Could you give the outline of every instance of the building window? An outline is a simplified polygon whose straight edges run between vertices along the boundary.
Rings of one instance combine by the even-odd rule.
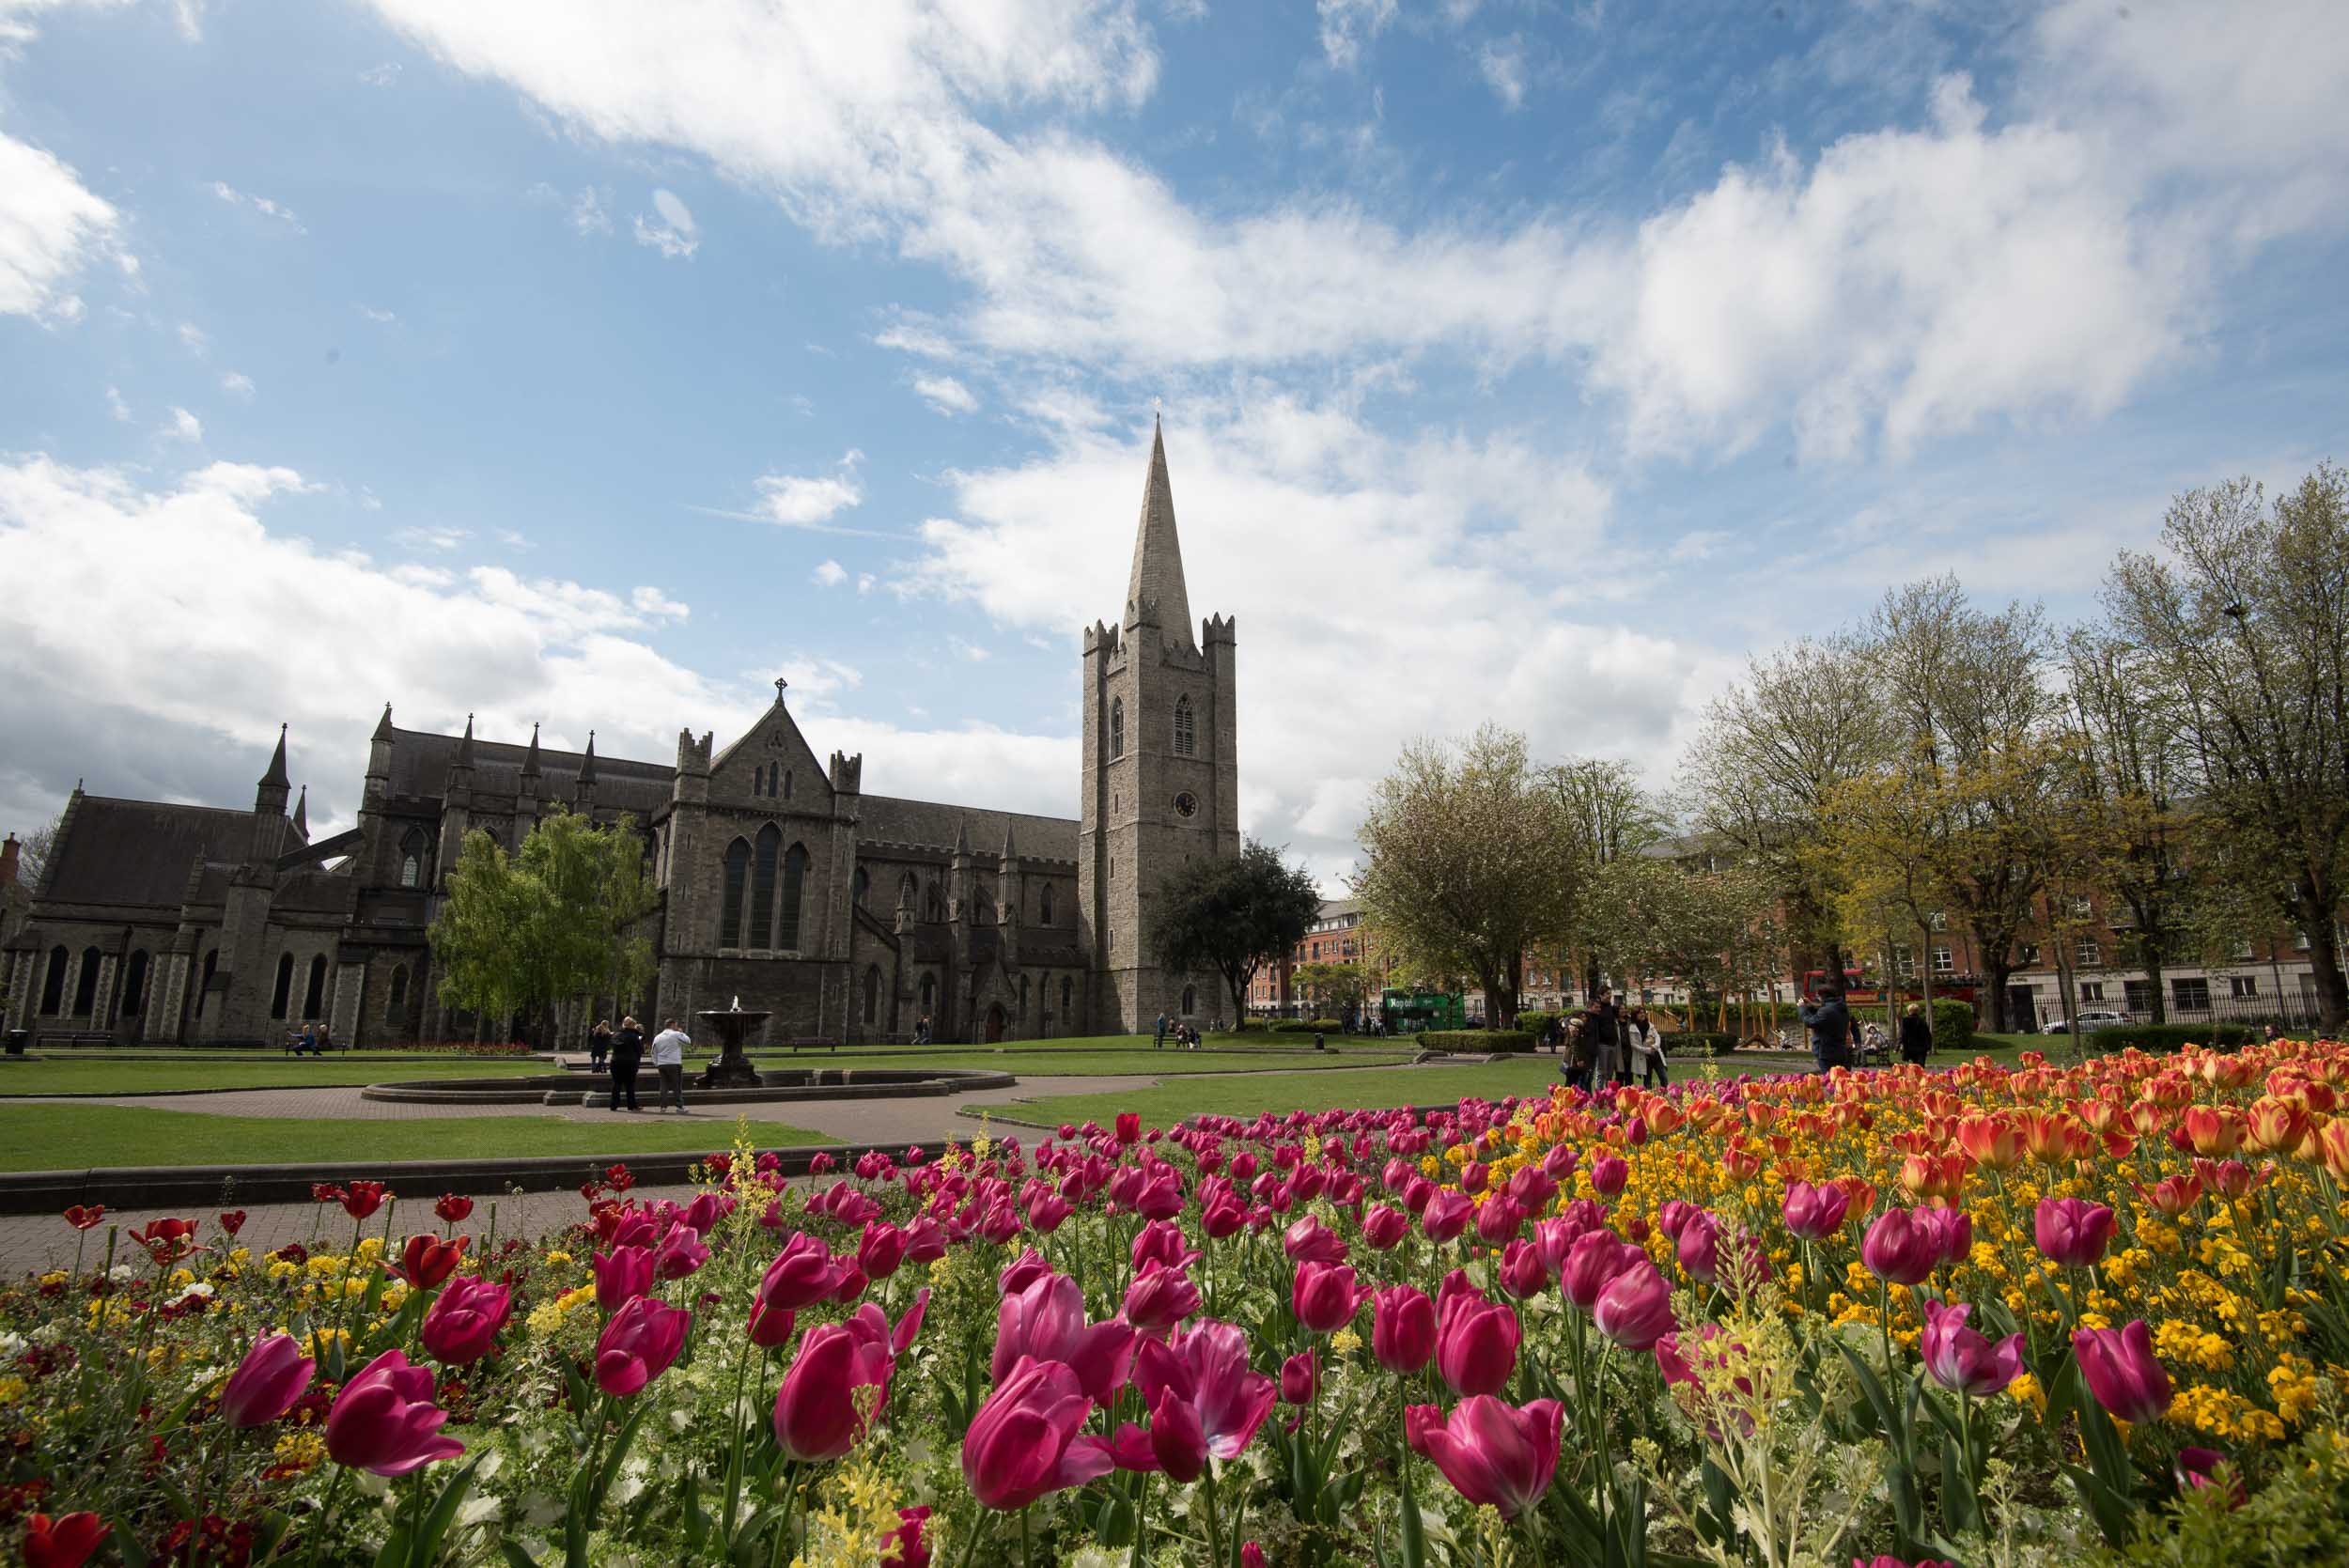
[[[719,945],[723,948],[740,947],[741,928],[741,910],[747,884],[751,852],[747,843],[739,837],[730,844],[724,858],[724,871]]]
[[[2171,979],[2172,1005],[2181,1011],[2207,1011],[2211,1005],[2211,994],[2208,980],[2202,976]]]
[[[934,977],[926,973],[922,978],[919,989],[919,1003],[922,1014],[926,1017],[932,1012],[935,996],[935,984]]]
[[[73,1013],[77,1015],[90,1014],[95,1010],[100,970],[103,956],[95,945],[84,949],[76,984]]]
[[[2041,957],[2039,945],[2035,943],[2022,943],[2021,948],[2021,963],[2027,967],[2039,965]]]
[[[1063,976],[1060,986],[1060,1010],[1064,1026],[1066,1027],[1072,1010],[1072,981],[1068,976]]]
[[[218,951],[215,949],[206,955],[201,971],[194,1016],[200,1019],[203,1016],[209,991],[217,968]]]
[[[2080,1001],[2088,1002],[2102,1002],[2105,999],[2103,982],[2082,982],[2077,988]]]
[[[780,832],[773,824],[769,824],[757,834],[751,890],[748,947],[764,950],[770,946],[773,926],[773,904],[777,858],[780,851]]]
[[[1043,886],[1039,897],[1039,924],[1048,926],[1052,924],[1054,897],[1053,888],[1048,883]]]
[[[870,879],[866,869],[861,866],[856,869],[852,882],[852,897],[857,908],[865,908],[870,886]]]
[[[1902,946],[1894,948],[1894,960],[1896,970],[1899,975],[1905,978],[1913,978],[1916,972],[1915,959],[1913,951],[1910,947]]]
[[[405,964],[395,968],[391,973],[384,1014],[384,1023],[397,1026],[404,1021],[408,981],[408,971]]]
[[[2153,983],[2147,980],[2123,980],[2123,1006],[2131,1012],[2150,1012],[2154,1004],[2155,992]]]
[[[1174,714],[1174,752],[1179,755],[1191,755],[1195,753],[1195,723],[1193,710],[1189,696],[1178,698]]]
[[[311,960],[305,990],[303,1017],[306,1019],[318,1019],[322,1014],[327,964],[323,955],[317,955]]]
[[[783,776],[783,798],[786,802],[793,798],[793,785],[792,775],[787,769]]]
[[[149,954],[141,948],[132,955],[127,967],[120,1011],[124,1017],[137,1017],[142,1011],[149,964]]]
[[[1190,1017],[1195,1014],[1195,987],[1186,985],[1181,995],[1180,1012],[1183,1017]]]
[[[2248,938],[2237,940],[2231,951],[2232,957],[2239,961],[2251,959],[2254,955],[2254,947],[2251,940]]]
[[[2238,1000],[2258,997],[2257,976],[2237,975],[2230,977],[2231,997]]]
[[[1124,743],[1124,718],[1122,698],[1113,698],[1111,706],[1109,744],[1111,760],[1114,761],[1122,757]]]
[[[416,888],[423,885],[425,877],[425,858],[428,846],[427,835],[419,829],[412,829],[402,837],[399,885],[404,888]]]
[[[1024,974],[1020,977],[1019,1010],[1022,1017],[1026,1016],[1030,1001],[1030,977]]]
[[[945,909],[943,896],[940,884],[934,879],[927,884],[925,898],[926,919],[932,922],[942,922],[945,918]]]
[[[2092,968],[2100,966],[2102,961],[2100,945],[2095,939],[2083,937],[2077,939],[2076,946],[2076,962],[2078,967]]]
[[[876,966],[869,966],[865,979],[863,1007],[864,1023],[869,1029],[878,1024],[881,981],[880,970]]]
[[[1952,948],[1945,944],[1937,944],[1932,951],[1932,970],[1937,974],[1949,974],[1954,972],[1953,954]]]
[[[288,1015],[293,973],[294,959],[290,953],[282,954],[277,969],[271,1013],[272,1019],[284,1019]]]
[[[2092,902],[2088,896],[2075,896],[2070,901],[2070,911],[2073,919],[2083,921],[2092,918]]]
[[[2310,939],[2307,930],[2295,928],[2294,935],[2294,948],[2299,952],[2308,952],[2310,947]]]
[[[45,1016],[54,1016],[61,1011],[64,988],[70,959],[70,952],[59,944],[51,950],[43,984],[40,1011]]]
[[[801,905],[809,856],[801,846],[794,844],[785,858],[781,908],[776,935],[776,946],[786,950],[797,950],[801,945]]]
[[[1936,933],[1948,929],[1946,912],[1937,910],[1931,913],[1928,919],[1929,928]]]

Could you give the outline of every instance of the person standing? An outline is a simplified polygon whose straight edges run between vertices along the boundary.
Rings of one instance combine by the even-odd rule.
[[[1629,1020],[1627,1032],[1630,1048],[1641,1066],[1640,1079],[1645,1087],[1662,1087],[1670,1084],[1662,1034],[1652,1021],[1645,1007],[1634,1008]]]
[[[675,1017],[664,1019],[662,1031],[652,1041],[652,1053],[660,1082],[656,1110],[673,1105],[677,1114],[686,1113],[683,1098],[684,1076],[683,1061],[685,1048],[691,1044],[690,1037],[679,1029]]]
[[[604,1071],[611,1048],[613,1032],[609,1020],[599,1020],[593,1027],[587,1041],[591,1073],[600,1074]]]
[[[1610,992],[1602,989],[1586,1013],[1585,1032],[1592,1048],[1595,1066],[1594,1089],[1622,1077],[1622,1048],[1621,1021]]]
[[[1162,1011],[1157,1017],[1154,1040],[1154,1049],[1162,1049],[1164,1046],[1168,1028],[1168,1019]]]
[[[617,1112],[624,1097],[630,1112],[641,1112],[636,1093],[636,1079],[642,1063],[644,1040],[641,1027],[632,1017],[625,1017],[613,1039],[610,1068],[613,1088],[611,1109]]]
[[[1588,1092],[1592,1087],[1592,1079],[1595,1060],[1595,1048],[1591,1037],[1587,1014],[1568,1020],[1562,1050],[1563,1055],[1563,1074],[1569,1086]]]
[[[1816,1071],[1822,1076],[1845,1060],[1848,1053],[1847,1043],[1853,1031],[1853,1021],[1840,990],[1823,990],[1815,1001],[1806,1000],[1798,1007],[1798,1017],[1810,1033]]]
[[[1932,1048],[1932,1034],[1930,1023],[1924,1017],[1921,1005],[1913,1001],[1907,1004],[1900,1025],[1899,1042],[1902,1057],[1909,1063],[1923,1065]]]

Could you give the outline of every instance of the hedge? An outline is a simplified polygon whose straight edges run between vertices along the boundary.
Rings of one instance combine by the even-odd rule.
[[[1970,1002],[1936,998],[1930,1009],[1934,1050],[1963,1052],[1971,1048],[1975,1032],[1975,1012]]]
[[[2201,1045],[2219,1049],[2232,1049],[2257,1043],[2262,1032],[2253,1026],[2235,1024],[2128,1024],[2089,1031],[2087,1040],[2094,1050],[2109,1052],[2131,1048],[2153,1052],[2172,1052],[2187,1045]]]
[[[1712,1055],[1722,1056],[1730,1054],[1738,1048],[1741,1037],[1733,1032],[1685,1031],[1667,1033],[1665,1040],[1667,1061],[1684,1056]]]
[[[1470,1030],[1466,1031],[1423,1031],[1408,1038],[1422,1049],[1456,1054],[1530,1053],[1533,1048],[1533,1035],[1518,1030]]]
[[[1520,1010],[1516,1016],[1512,1028],[1533,1035],[1537,1041],[1545,1036],[1552,1025],[1566,1016],[1563,1011],[1542,1009]]]
[[[1283,1019],[1271,1025],[1273,1033],[1343,1033],[1344,1027],[1342,1021],[1332,1018],[1308,1020],[1299,1019]]]

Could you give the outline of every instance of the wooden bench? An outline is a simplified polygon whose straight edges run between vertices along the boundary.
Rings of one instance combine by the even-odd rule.
[[[40,1032],[37,1038],[38,1044],[44,1048],[59,1045],[73,1047],[108,1046],[116,1043],[112,1034],[104,1031],[76,1031],[55,1032]]]
[[[840,1042],[837,1038],[817,1036],[792,1038],[788,1043],[788,1048],[794,1052],[811,1048],[827,1048],[835,1053],[839,1048]]]

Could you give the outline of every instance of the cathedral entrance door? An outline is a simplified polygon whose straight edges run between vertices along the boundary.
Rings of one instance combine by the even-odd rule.
[[[990,1044],[1000,1043],[1003,1039],[1005,1025],[1005,1016],[1000,1004],[989,1007],[986,1022],[986,1041]]]

